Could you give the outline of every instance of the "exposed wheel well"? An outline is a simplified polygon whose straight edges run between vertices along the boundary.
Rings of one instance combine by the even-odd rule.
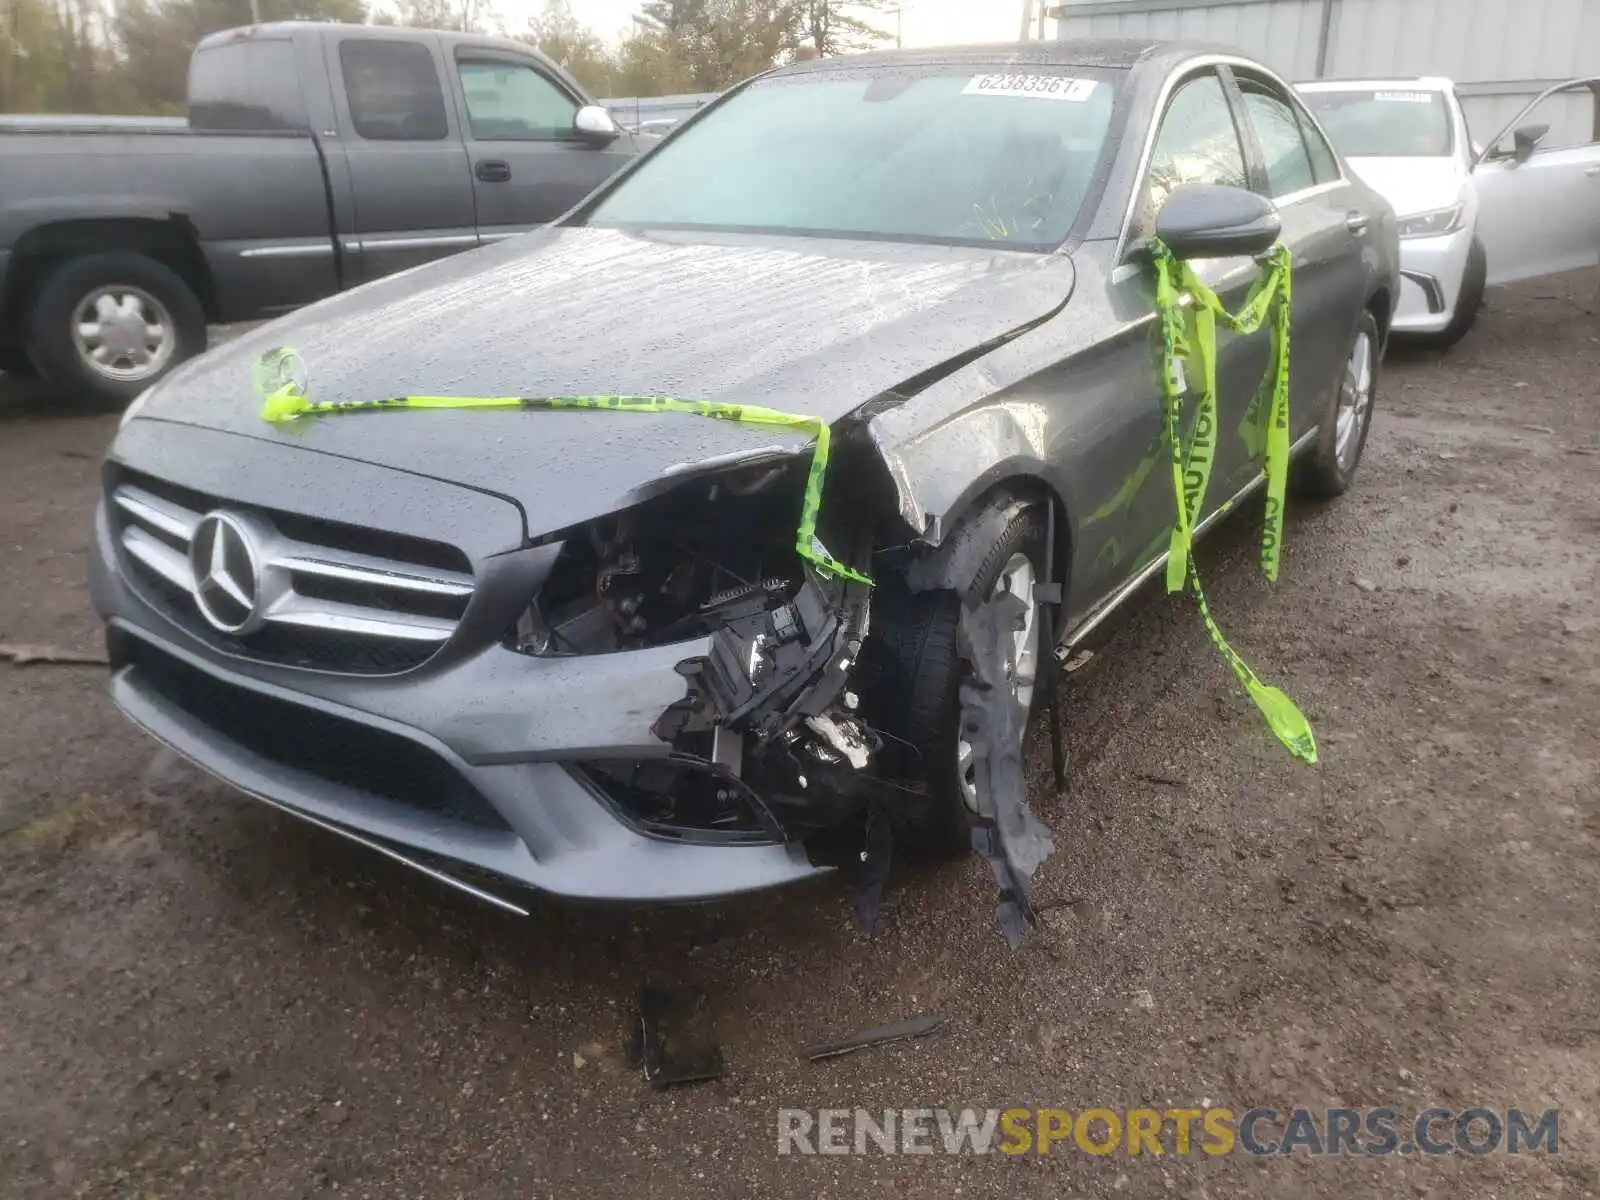
[[[1367,307],[1377,321],[1380,337],[1380,344],[1386,345],[1390,330],[1394,308],[1394,302],[1388,288],[1378,288],[1369,299]]]
[[[89,254],[113,251],[138,253],[157,260],[180,276],[193,290],[209,319],[216,320],[215,287],[192,225],[179,216],[164,221],[146,218],[119,218],[60,221],[35,228],[17,240],[12,249],[12,261],[0,310],[5,315],[0,337],[18,341],[25,325],[30,300],[46,277],[59,263]]]
[[[990,505],[1002,504],[1009,500],[1047,505],[1054,511],[1054,543],[1052,547],[1051,582],[1061,583],[1064,591],[1070,574],[1071,556],[1071,526],[1066,505],[1060,495],[1044,480],[1034,475],[1017,475],[998,481],[966,502],[946,524],[947,529],[969,516],[981,512]]]

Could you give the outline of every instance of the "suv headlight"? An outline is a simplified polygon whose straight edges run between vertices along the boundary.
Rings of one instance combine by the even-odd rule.
[[[1398,223],[1398,236],[1403,239],[1439,236],[1455,232],[1460,227],[1465,205],[1459,203],[1451,207],[1432,211],[1400,219]]]

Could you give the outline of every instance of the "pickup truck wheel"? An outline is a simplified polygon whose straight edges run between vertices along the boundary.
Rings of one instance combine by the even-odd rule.
[[[0,346],[0,372],[21,377],[34,375],[35,371],[26,351],[21,346]]]
[[[1008,650],[1004,671],[1012,678],[1025,721],[1034,697],[1039,669],[1053,667],[1049,647],[1042,646],[1038,604],[1033,601],[1034,583],[1043,579],[1045,521],[1042,508],[1033,506],[1017,509],[966,577],[954,581],[956,588],[914,592],[890,580],[883,580],[872,609],[874,658],[879,674],[876,708],[889,739],[906,760],[900,764],[903,774],[920,776],[931,794],[922,802],[892,813],[897,840],[914,854],[951,857],[970,849],[970,831],[976,810],[971,749],[960,738],[959,686],[967,671],[958,649],[957,628],[961,613],[961,595],[986,599],[1005,589],[1029,600],[1028,619]]]
[[[206,348],[206,322],[200,302],[182,278],[162,263],[136,253],[114,252],[84,256],[64,263],[46,278],[35,299],[29,329],[28,353],[41,372],[54,386],[108,407],[121,407],[183,360]]]

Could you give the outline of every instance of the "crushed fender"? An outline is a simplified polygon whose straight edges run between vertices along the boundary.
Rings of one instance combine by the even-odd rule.
[[[1027,802],[1023,762],[1023,731],[1020,707],[1000,665],[1007,659],[1000,649],[1021,627],[1027,610],[1024,599],[1004,591],[975,607],[964,604],[958,631],[958,647],[971,672],[960,688],[962,736],[973,749],[977,818],[971,837],[974,849],[988,862],[1000,891],[995,915],[1010,947],[1017,948],[1037,918],[1029,898],[1029,884],[1038,867],[1055,849],[1048,831],[1032,813]]]

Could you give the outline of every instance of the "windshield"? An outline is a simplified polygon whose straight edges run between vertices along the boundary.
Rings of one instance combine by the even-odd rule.
[[[1106,141],[1120,72],[1074,68],[1029,67],[1030,74],[1009,74],[941,66],[922,69],[840,69],[759,80],[665,142],[593,209],[587,221],[596,225],[741,231],[1051,249],[1063,242],[1082,208]]]
[[[1302,93],[1303,99],[1321,121],[1338,150],[1347,157],[1422,157],[1449,156],[1454,149],[1449,111],[1443,94],[1435,91],[1366,89],[1362,90],[1316,91]]]

